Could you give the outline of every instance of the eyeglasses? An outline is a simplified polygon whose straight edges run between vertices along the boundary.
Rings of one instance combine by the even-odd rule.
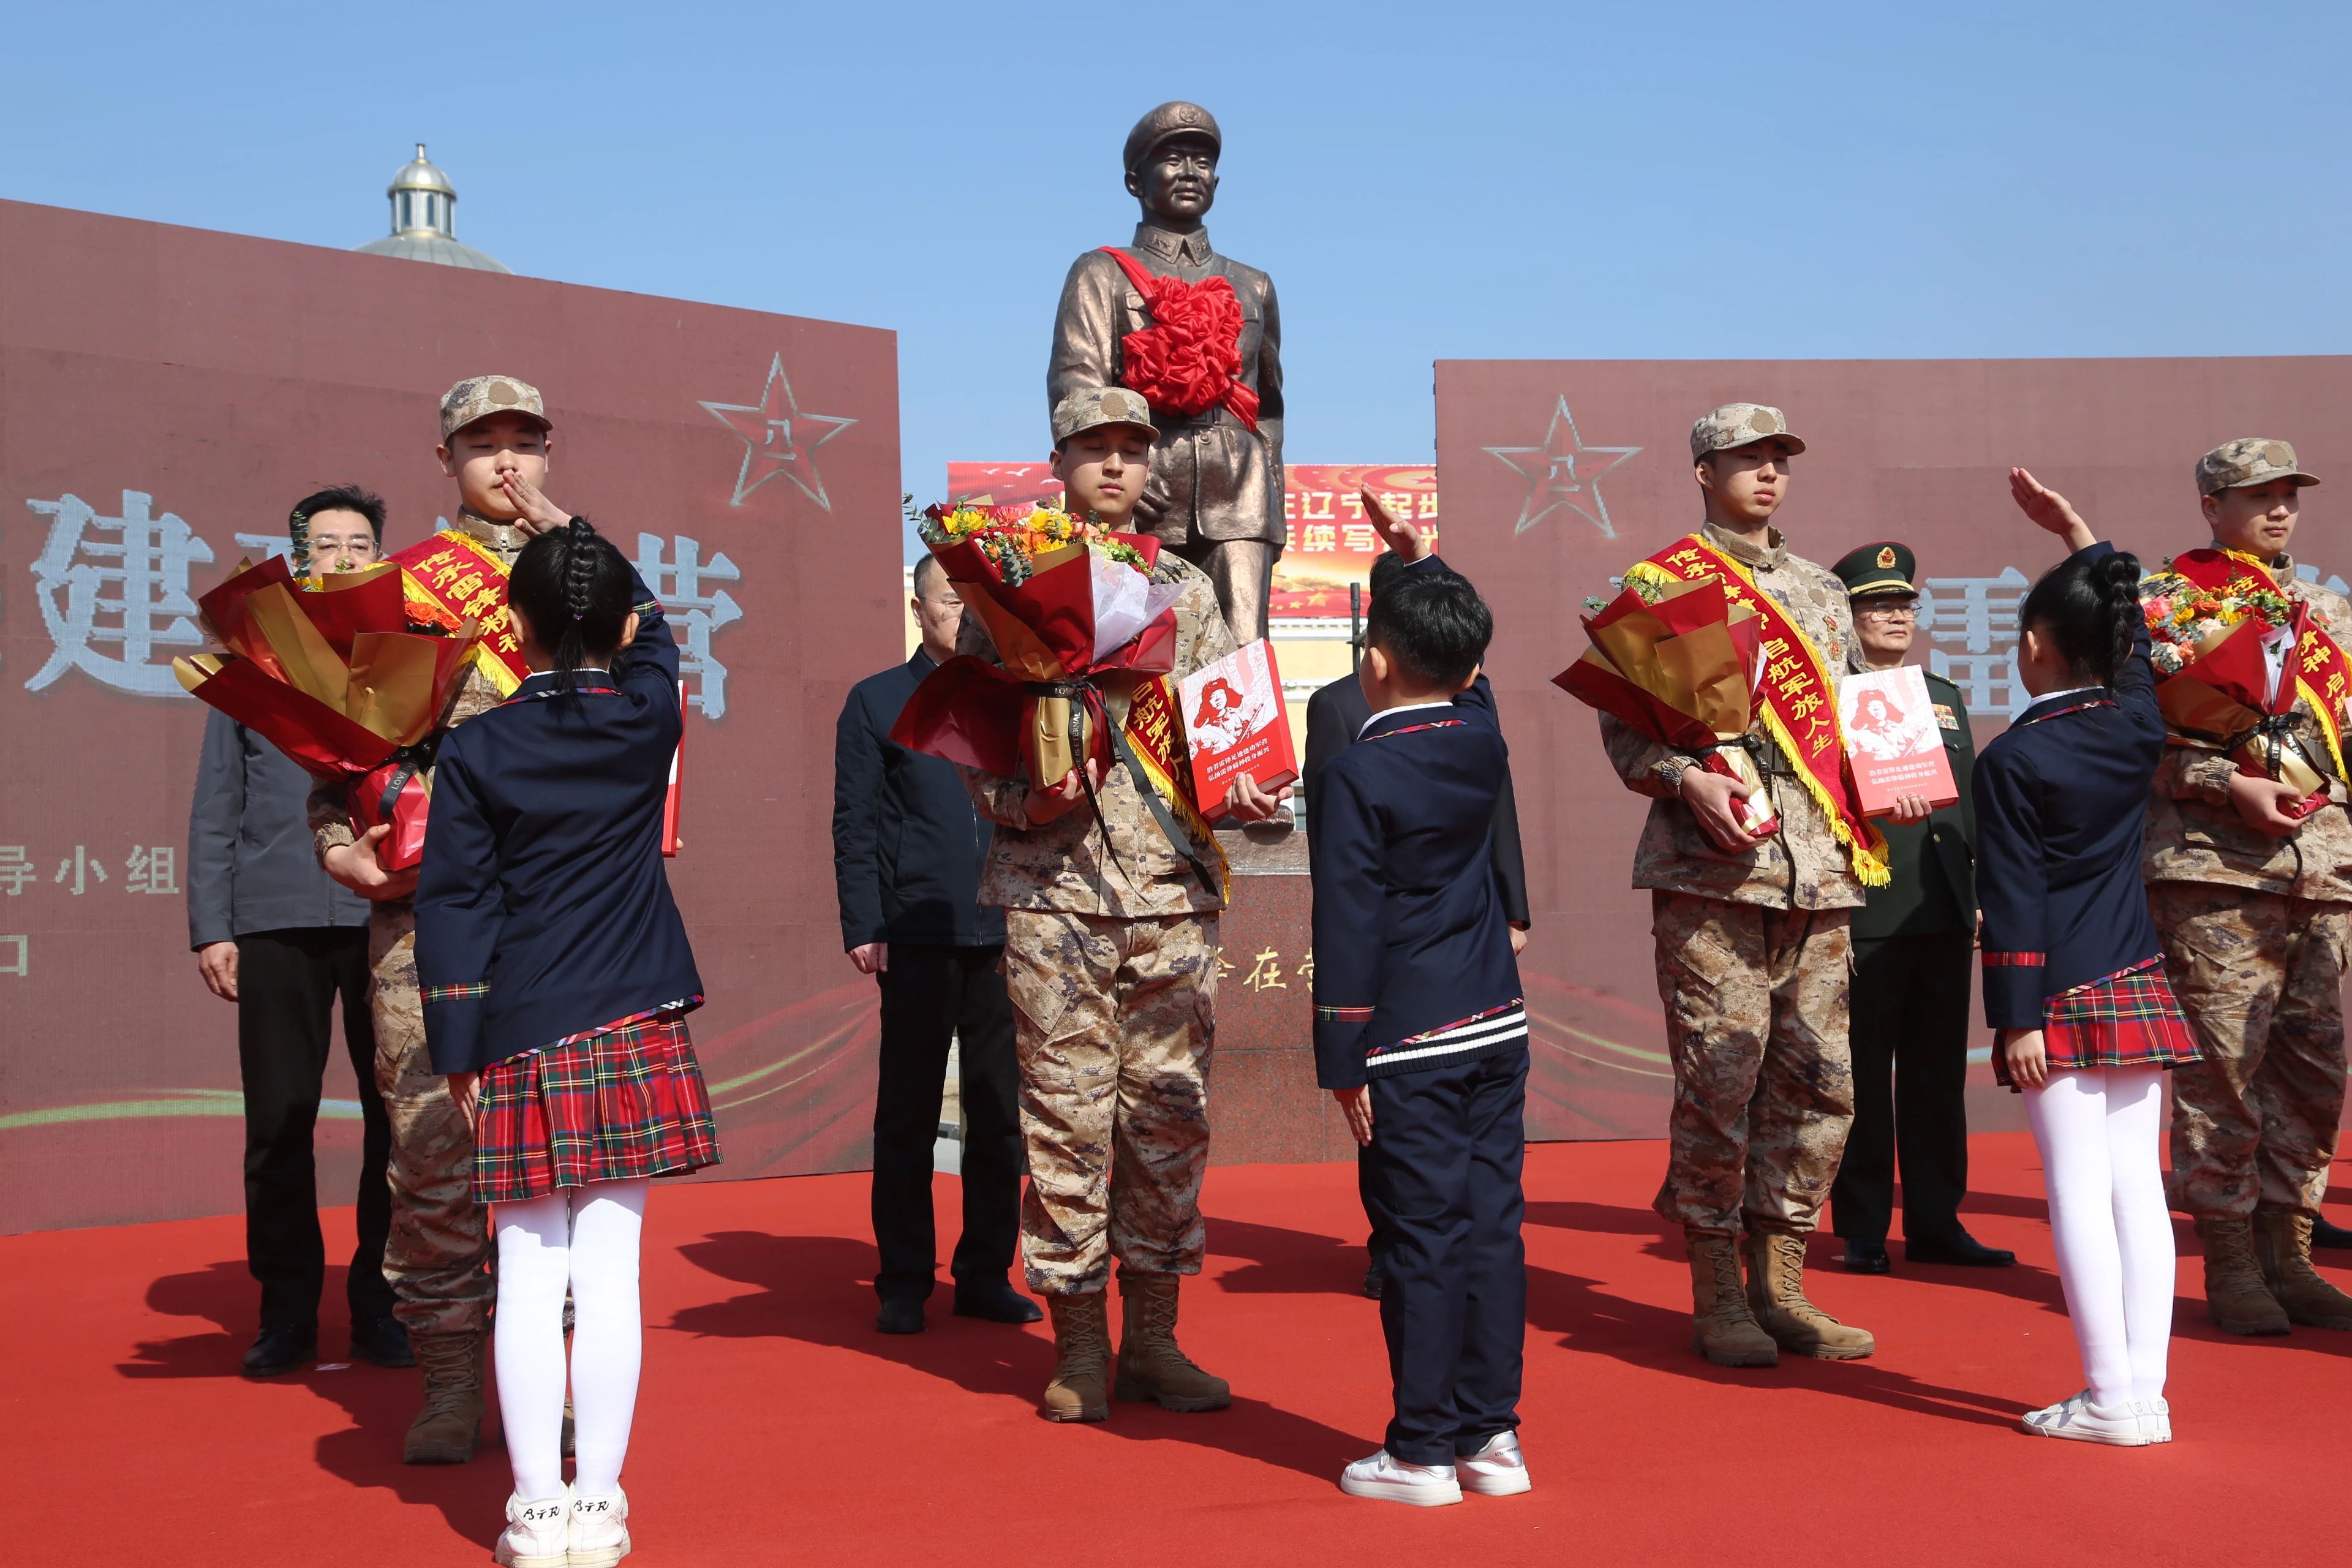
[[[1895,606],[1866,606],[1857,610],[1860,618],[1893,621],[1916,621],[1919,608],[1914,604]]]

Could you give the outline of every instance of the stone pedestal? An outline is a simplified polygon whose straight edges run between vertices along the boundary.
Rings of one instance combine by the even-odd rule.
[[[1356,1145],[1329,1095],[1316,1087],[1311,1031],[1311,889],[1304,830],[1227,827],[1217,835],[1234,873],[1230,905],[1221,920],[1222,961],[1217,1004],[1217,1042],[1209,1075],[1213,1163],[1326,1162],[1354,1159]]]

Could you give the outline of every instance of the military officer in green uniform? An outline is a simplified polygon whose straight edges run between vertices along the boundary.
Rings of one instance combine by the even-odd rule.
[[[1972,738],[1960,690],[1942,676],[1923,671],[1959,801],[1913,825],[1882,818],[1893,874],[1890,885],[1867,890],[1865,906],[1852,915],[1853,972],[1850,1024],[1855,1115],[1832,1194],[1832,1228],[1847,1243],[1843,1261],[1849,1269],[1881,1274],[1891,1267],[1886,1246],[1899,1157],[1906,1261],[1990,1267],[2012,1264],[2014,1253],[1983,1247],[1968,1235],[1957,1214],[1968,1183],[1964,1088],[1976,912],[1973,881]],[[1915,553],[1901,543],[1879,541],[1851,552],[1832,568],[1847,588],[1856,632],[1847,660],[1853,673],[1900,667],[1910,654],[1917,623]]]

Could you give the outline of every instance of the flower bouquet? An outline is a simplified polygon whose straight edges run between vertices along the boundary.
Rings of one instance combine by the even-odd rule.
[[[2230,754],[2242,773],[2290,783],[2304,797],[2284,814],[2302,817],[2326,804],[2328,784],[2295,731],[2294,708],[2298,696],[2309,697],[2323,718],[2323,733],[2333,729],[2333,716],[2295,676],[2296,650],[2310,631],[2308,608],[2217,552],[2198,552],[2168,563],[2142,584],[2141,607],[2150,636],[2157,700],[2176,743]]]
[[[1706,770],[1747,783],[1754,791],[1739,806],[1741,825],[1754,837],[1767,836],[1779,826],[1769,795],[1743,741],[1751,724],[1760,668],[1761,627],[1752,609],[1730,604],[1719,577],[1692,582],[1628,587],[1612,601],[1590,600],[1582,623],[1592,644],[1577,662],[1554,678],[1554,684],[1659,744],[1696,754]]]
[[[1025,776],[1037,787],[1051,787],[1090,758],[1108,766],[1111,736],[1097,678],[1114,673],[1164,674],[1174,666],[1176,584],[1151,581],[1160,542],[1150,536],[1108,532],[1050,504],[991,507],[931,506],[919,520],[919,531],[966,605],[990,633],[1003,667],[968,655],[951,658],[928,677],[901,712],[891,739],[911,749],[1008,777]]]
[[[242,562],[237,573],[198,600],[207,625],[225,652],[174,659],[173,669],[184,689],[268,739],[320,780],[346,786],[354,830],[392,826],[377,855],[388,870],[414,866],[421,857],[429,793],[424,774],[432,761],[424,744],[447,707],[480,637],[478,623],[463,621],[451,635],[416,633],[405,605],[402,568],[388,563],[308,585],[293,579],[282,557],[256,565]]]

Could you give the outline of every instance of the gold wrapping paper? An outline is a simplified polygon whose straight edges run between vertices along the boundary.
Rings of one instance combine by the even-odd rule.
[[[2327,789],[2326,779],[2313,763],[2296,736],[2279,736],[2275,768],[2264,736],[2235,741],[2261,724],[2263,715],[2198,679],[2192,668],[2163,680],[2157,687],[2158,706],[2180,743],[2200,750],[2226,752],[2250,773],[2292,784],[2306,797]]]
[[[980,586],[950,581],[966,605],[966,613],[977,616],[991,637],[1005,668],[1027,681],[1058,681],[1066,678],[1059,660],[1034,633],[995,603]],[[1031,767],[1030,781],[1038,788],[1052,788],[1072,771],[1075,764],[1069,699],[1046,697],[1036,699],[1029,710],[1029,731],[1023,739],[1024,756]],[[1064,557],[1060,550],[1037,558],[1040,564]],[[1084,545],[1064,547],[1083,552]]]

